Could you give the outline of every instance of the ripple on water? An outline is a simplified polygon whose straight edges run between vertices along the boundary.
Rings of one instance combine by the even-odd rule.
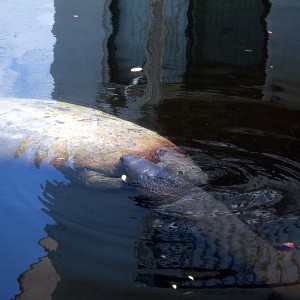
[[[300,191],[300,164],[297,162],[282,156],[268,153],[260,153],[246,150],[229,143],[202,140],[201,142],[201,150],[196,148],[187,148],[187,150],[208,174],[210,183],[207,189],[219,200],[224,202],[241,219],[263,236],[268,237],[269,242],[284,242],[288,240],[292,240],[300,245],[300,232],[299,227],[300,205],[298,196]]]

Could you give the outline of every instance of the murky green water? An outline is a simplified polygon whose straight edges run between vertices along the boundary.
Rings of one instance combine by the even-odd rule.
[[[93,107],[159,132],[189,153],[210,177],[206,189],[220,201],[224,201],[240,219],[268,245],[292,242],[300,246],[299,194],[300,190],[300,68],[299,3],[295,0],[196,0],[163,0],[159,1],[123,0],[115,1],[16,0],[0,3],[0,96],[59,100]],[[298,299],[300,273],[293,263],[284,265],[284,276],[273,278],[273,286],[265,288],[266,279],[252,274],[253,266],[246,262],[251,257],[251,242],[238,231],[227,233],[225,224],[179,220],[169,216],[158,216],[145,204],[145,200],[134,187],[106,191],[85,186],[56,170],[23,165],[19,160],[7,161],[0,159],[0,239],[0,298],[41,299],[35,287],[48,287],[44,299],[141,299],[201,298],[210,299],[246,299]],[[261,270],[268,268],[273,258],[262,249],[257,264]],[[244,260],[236,249],[244,250]],[[142,70],[132,72],[137,66]]]

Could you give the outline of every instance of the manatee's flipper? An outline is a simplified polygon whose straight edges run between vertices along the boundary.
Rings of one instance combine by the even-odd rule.
[[[95,187],[103,189],[119,189],[123,187],[124,187],[124,183],[122,179],[113,177],[106,176],[98,172],[90,170],[86,170],[86,171],[81,172],[79,176],[80,181],[89,186]]]

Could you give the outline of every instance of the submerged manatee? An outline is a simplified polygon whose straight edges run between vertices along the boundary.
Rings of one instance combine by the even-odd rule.
[[[300,282],[300,250],[285,252],[279,250],[262,238],[231,212],[229,208],[209,194],[204,189],[165,169],[160,165],[131,154],[125,154],[120,159],[128,177],[135,182],[142,193],[150,202],[153,213],[145,222],[146,229],[143,237],[136,248],[142,255],[137,254],[143,269],[144,279],[148,268],[149,276],[155,276],[155,268],[158,268],[157,275],[167,280],[168,274],[172,273],[172,279],[188,287],[221,286],[254,286],[295,284]],[[192,275],[195,280],[187,282],[187,275]],[[155,248],[152,239],[156,241]],[[176,249],[176,254],[172,252]]]
[[[94,109],[50,100],[18,99],[0,99],[0,159],[20,159],[33,163],[38,167],[43,163],[50,164],[60,169],[70,168],[76,171],[88,170],[95,176],[95,171],[111,174],[119,161],[119,157],[124,153],[131,153],[147,159],[157,159],[167,168],[179,170],[196,181],[204,182],[206,177],[198,166],[186,155],[171,142],[154,132]],[[82,177],[93,184],[103,178],[89,175]]]
[[[133,182],[137,183],[143,194],[147,196],[151,199],[151,206],[155,208],[155,210],[170,215],[182,218],[187,216],[191,219],[197,219],[206,216],[212,216],[232,214],[228,208],[222,203],[216,200],[209,194],[200,187],[187,180],[179,175],[174,174],[160,165],[131,154],[126,154],[121,156],[120,160],[125,169],[128,176]]]

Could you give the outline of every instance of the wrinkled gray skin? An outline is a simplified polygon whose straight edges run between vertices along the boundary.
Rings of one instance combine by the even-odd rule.
[[[130,154],[126,154],[121,157],[120,160],[125,169],[128,176],[133,182],[137,183],[143,194],[151,199],[151,203],[155,208],[155,210],[177,217],[183,217],[187,216],[190,218],[196,219],[204,215],[214,216],[224,214],[231,214],[227,207],[220,202],[215,200],[201,188],[195,186],[185,179],[178,175],[174,175],[170,172],[159,165],[149,161]],[[201,201],[199,201],[199,196],[201,196]]]
[[[162,219],[166,216],[175,217],[180,224],[188,224],[189,230],[204,237],[218,255],[219,259],[210,266],[204,263],[211,261],[211,256],[202,252],[201,261],[208,267],[222,269],[239,270],[244,274],[239,285],[257,284],[262,285],[294,284],[300,282],[300,275],[298,271],[300,267],[300,251],[293,251],[283,252],[273,247],[254,232],[222,203],[206,192],[200,187],[195,186],[185,179],[166,170],[161,166],[146,160],[130,154],[122,155],[120,160],[130,180],[136,183],[142,194],[148,198],[154,211],[162,214]],[[154,222],[158,225],[159,218]],[[220,259],[224,257],[224,262]]]

